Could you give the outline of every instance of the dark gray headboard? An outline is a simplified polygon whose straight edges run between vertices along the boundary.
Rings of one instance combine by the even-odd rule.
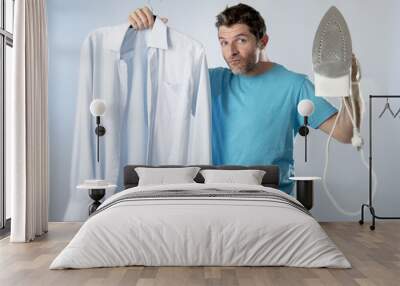
[[[251,169],[262,170],[266,171],[262,181],[262,185],[268,187],[278,188],[279,182],[279,167],[274,165],[263,165],[247,166],[229,165],[221,166],[199,165],[195,165],[203,169],[223,169],[228,170]],[[138,185],[139,178],[135,170],[136,167],[155,167],[159,168],[176,167],[184,167],[186,166],[170,165],[155,166],[137,165],[127,165],[124,169],[124,189],[135,187]],[[204,179],[200,173],[193,179],[198,183],[204,183]]]

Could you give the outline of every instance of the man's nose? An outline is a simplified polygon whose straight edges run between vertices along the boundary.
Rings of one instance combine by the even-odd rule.
[[[231,58],[233,56],[235,56],[239,54],[239,52],[235,44],[231,44],[229,48],[230,50],[230,54]]]

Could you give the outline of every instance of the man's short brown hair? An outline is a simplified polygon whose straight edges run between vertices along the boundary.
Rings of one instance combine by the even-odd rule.
[[[236,24],[246,24],[249,28],[250,32],[255,36],[258,41],[266,34],[266,26],[264,20],[258,11],[251,7],[245,4],[240,3],[234,6],[228,7],[223,11],[217,15],[216,27],[225,26],[229,27]]]

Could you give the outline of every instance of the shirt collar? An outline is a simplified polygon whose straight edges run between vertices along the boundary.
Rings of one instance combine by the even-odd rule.
[[[169,48],[167,36],[167,32],[168,32],[166,24],[161,20],[160,20],[157,16],[153,26],[153,27],[149,34],[149,37],[147,42],[147,46],[150,47],[167,50]]]
[[[165,50],[169,48],[167,33],[168,35],[168,26],[162,21],[157,17],[151,30],[139,31],[146,33],[146,41],[147,47],[156,48]],[[114,51],[120,52],[121,46],[127,32],[130,27],[130,23],[125,23],[116,27],[115,33],[113,36],[113,40],[108,42],[109,46],[108,48]]]

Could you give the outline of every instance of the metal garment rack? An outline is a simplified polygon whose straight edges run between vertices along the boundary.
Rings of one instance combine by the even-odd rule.
[[[400,98],[400,95],[369,95],[369,151],[369,204],[362,204],[361,209],[361,220],[358,222],[362,225],[364,222],[364,208],[367,207],[370,211],[372,218],[372,225],[370,225],[370,230],[375,230],[375,219],[390,220],[396,219],[400,219],[400,217],[388,217],[378,216],[375,211],[375,208],[373,207],[372,194],[372,138],[372,107],[373,99],[383,99],[396,98]]]

